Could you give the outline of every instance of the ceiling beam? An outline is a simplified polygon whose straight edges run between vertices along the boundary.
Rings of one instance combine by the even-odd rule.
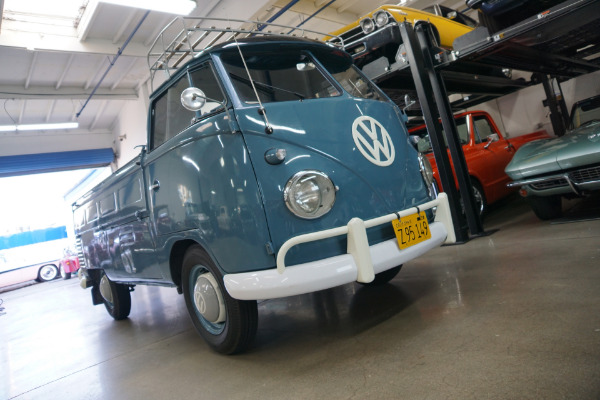
[[[151,45],[165,26],[173,19],[171,16],[165,16],[156,26],[155,28],[147,38],[148,39],[144,42],[144,46],[147,47]]]
[[[68,59],[66,64],[61,75],[56,84],[55,89],[59,89],[72,63],[74,58],[74,54],[71,54]]]
[[[98,7],[98,1],[94,0],[93,1],[89,1],[81,18],[77,27],[78,40],[82,42],[86,41],[92,25],[97,16],[96,10]]]
[[[345,25],[356,20],[358,17],[357,15],[349,12],[340,12],[336,9],[334,7],[336,3],[333,3],[332,5],[320,11],[311,21],[313,23],[319,20],[326,26],[331,22],[343,25]],[[289,18],[295,14],[303,21],[305,17],[311,16],[318,10],[315,6],[314,1],[306,0],[301,0],[295,4],[284,14]],[[275,6],[276,8],[280,8],[286,1],[278,1]],[[327,31],[336,30],[327,28]]]
[[[106,108],[107,104],[107,100],[103,100],[101,104],[100,105],[99,110],[95,113],[95,117],[92,123],[89,128],[90,130],[94,130],[97,124],[100,120]]]
[[[131,58],[127,66],[120,72],[119,77],[118,77],[110,88],[111,91],[115,90],[116,88],[121,82],[129,73],[132,69],[138,60],[138,58]]]
[[[56,99],[52,99],[50,103],[48,109],[48,111],[45,118],[45,122],[48,123],[54,110],[56,103]]]
[[[118,52],[121,46],[118,44],[112,43],[112,39],[89,39],[83,42],[78,40],[76,36],[64,36],[49,34],[41,36],[37,33],[4,29],[0,38],[0,46],[31,49],[45,51],[60,51],[72,53],[85,53],[114,55]],[[129,56],[146,57],[148,49],[141,43],[131,42],[123,52],[122,55]]]
[[[46,100],[59,99],[87,99],[90,94],[90,90],[84,90],[80,87],[66,86],[56,89],[54,87],[42,86],[32,86],[25,90],[22,86],[1,85],[0,90],[0,99],[42,99]],[[129,100],[138,100],[136,89],[117,89],[111,90],[107,88],[99,88],[94,95],[94,99]]]
[[[27,100],[23,99],[21,102],[21,106],[20,108],[18,120],[18,124],[20,124],[22,123],[25,110],[26,106]]]
[[[347,1],[337,8],[337,12],[341,14],[342,13],[343,13],[349,8],[353,6],[359,0],[347,0]]]
[[[34,52],[33,55],[28,72],[25,83],[25,89],[27,89],[29,88],[33,72],[36,62],[38,53]]]
[[[121,26],[113,38],[112,42],[113,44],[120,43],[123,35],[124,35],[125,31],[133,25],[135,25],[136,24],[132,24],[134,17],[138,14],[137,9],[132,9],[127,16],[126,20],[121,24]]]
[[[84,90],[87,90],[96,79],[97,76],[99,75],[100,71],[108,67],[109,66],[105,66],[107,59],[103,57],[101,61],[101,62],[98,63],[97,67],[94,72],[86,82],[84,86]]]

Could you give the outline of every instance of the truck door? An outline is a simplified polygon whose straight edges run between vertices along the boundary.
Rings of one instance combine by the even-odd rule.
[[[274,258],[266,253],[265,246],[269,239],[258,187],[242,135],[234,132],[233,111],[226,109],[226,97],[210,61],[174,77],[172,84],[152,99],[149,151],[143,163],[151,218],[157,241],[158,257],[163,268],[168,268],[171,243],[181,239],[190,239],[198,242],[209,251],[223,269],[238,265],[252,265],[263,266],[268,261],[274,264]],[[190,111],[182,105],[181,96],[183,91],[191,87],[201,89],[205,102],[198,111]],[[232,251],[231,243],[235,243],[237,251]]]
[[[485,162],[481,166],[485,166],[486,172],[484,175],[489,182],[481,182],[484,187],[489,186],[493,191],[492,195],[487,194],[488,198],[488,202],[492,202],[503,193],[509,193],[506,185],[509,180],[508,176],[503,171],[512,158],[513,153],[508,145],[508,141],[502,137],[497,140],[489,142],[490,135],[497,134],[497,131],[492,126],[486,115],[473,115],[473,122],[475,143],[475,147],[484,154]]]

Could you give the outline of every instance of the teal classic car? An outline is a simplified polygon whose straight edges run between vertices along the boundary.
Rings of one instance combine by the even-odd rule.
[[[568,198],[585,196],[591,192],[600,190],[600,95],[576,102],[573,106],[571,113],[571,124],[570,129],[564,136],[546,140],[541,140],[529,143],[520,148],[504,171],[514,180],[509,186],[516,187],[521,186],[520,194],[528,198],[535,214],[542,220],[558,218],[562,214],[561,203],[562,196]]]
[[[131,290],[138,285],[174,286],[184,297],[194,327],[213,349],[227,355],[245,350],[255,338],[258,321],[257,301],[309,293],[354,282],[372,285],[383,284],[399,273],[401,265],[444,243],[455,242],[447,195],[433,193],[431,165],[409,144],[405,114],[353,65],[351,56],[336,46],[305,38],[275,34],[257,29],[215,28],[212,24],[246,23],[242,21],[188,18],[176,20],[160,34],[148,55],[151,73],[169,77],[150,97],[147,127],[147,144],[137,156],[74,204],[74,222],[82,260],[82,287],[91,289],[93,304],[103,304],[115,320],[127,318],[131,309]],[[177,35],[170,39],[171,27]]]

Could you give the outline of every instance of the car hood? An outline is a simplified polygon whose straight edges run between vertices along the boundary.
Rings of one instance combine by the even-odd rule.
[[[521,179],[579,167],[600,162],[600,121],[596,121],[589,124],[567,132],[564,136],[551,139],[533,141],[522,146],[516,153],[511,162],[507,165],[505,172],[513,179]]]

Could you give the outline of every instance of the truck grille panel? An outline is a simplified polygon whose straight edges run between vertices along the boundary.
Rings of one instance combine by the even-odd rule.
[[[361,38],[365,36],[364,32],[360,26],[359,26],[350,30],[343,33],[343,34],[339,35],[344,41],[344,43],[350,43]]]
[[[578,184],[600,180],[600,166],[593,167],[587,168],[575,171],[569,174],[572,181]]]
[[[556,178],[558,179],[549,180],[533,184],[530,186],[536,190],[545,190],[560,187],[567,186],[568,184],[567,180],[563,178]]]

